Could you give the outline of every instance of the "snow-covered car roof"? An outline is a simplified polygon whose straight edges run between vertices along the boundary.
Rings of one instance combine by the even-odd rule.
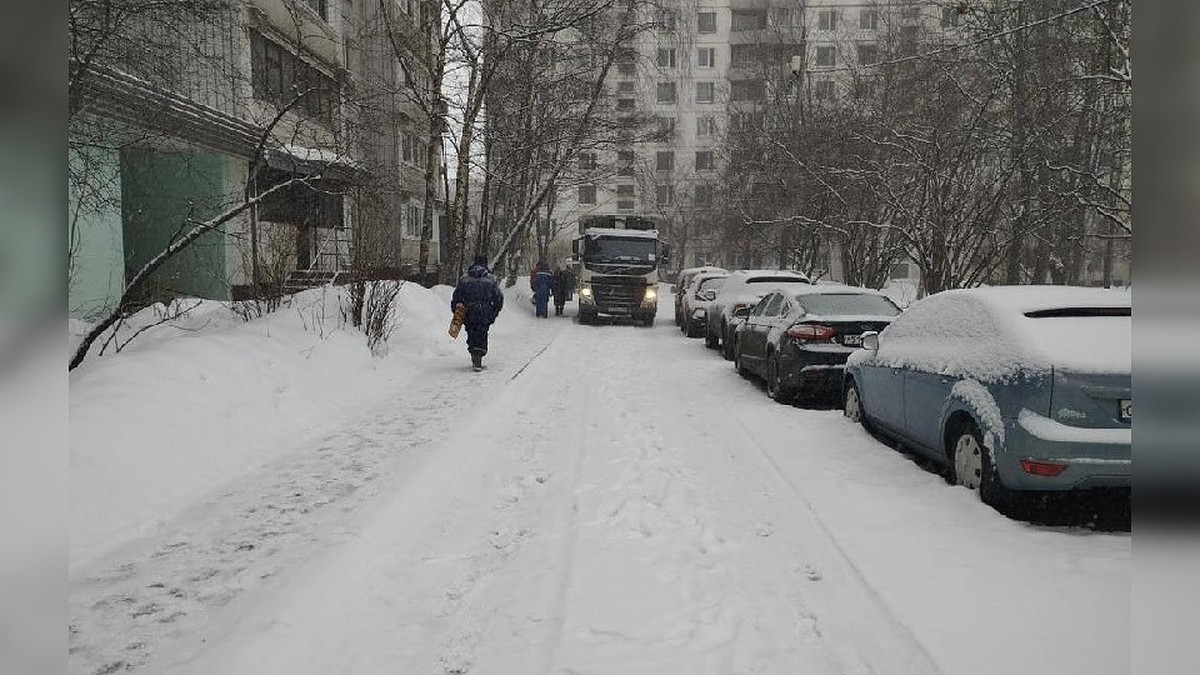
[[[1039,285],[1035,286],[1002,286],[952,290],[944,293],[963,295],[977,299],[1000,313],[1009,314],[1022,314],[1074,308],[1122,308],[1131,307],[1132,294],[1129,290]]]
[[[770,276],[795,276],[808,282],[809,278],[804,274],[800,272],[789,270],[753,269],[744,269],[731,272],[729,276],[743,276],[747,277]]]
[[[679,276],[699,274],[702,273],[714,273],[729,274],[726,269],[715,266],[701,266],[681,269],[678,274]]]
[[[881,335],[880,350],[874,356],[855,354],[853,360],[871,359],[886,365],[988,381],[1006,380],[1022,372],[1045,372],[1054,367],[1077,373],[1131,373],[1132,331],[1131,315],[1121,315],[1121,309],[1131,309],[1131,295],[1127,291],[1072,287],[1040,286],[1015,286],[949,290],[935,294],[914,304]]]
[[[821,294],[859,294],[883,296],[884,294],[876,290],[863,287],[852,286],[836,283],[820,283],[806,286],[794,292],[794,296]]]
[[[708,280],[716,278],[726,278],[730,275],[724,272],[702,272],[694,275],[688,284],[688,287],[697,286]]]
[[[640,230],[613,228],[607,228],[591,227],[586,229],[584,235],[588,237],[614,236],[616,237],[658,239],[659,235],[658,230]]]

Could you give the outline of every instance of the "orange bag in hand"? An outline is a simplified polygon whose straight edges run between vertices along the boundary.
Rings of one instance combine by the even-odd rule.
[[[454,313],[450,325],[448,333],[451,338],[457,339],[462,327],[467,314],[467,306],[462,303],[456,304]]]

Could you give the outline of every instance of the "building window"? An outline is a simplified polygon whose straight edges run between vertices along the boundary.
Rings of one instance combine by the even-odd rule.
[[[617,194],[618,198],[627,199],[633,199],[635,195],[635,186],[630,184],[626,184],[617,186]]]
[[[597,167],[597,158],[595,152],[585,151],[587,152],[580,152],[578,156],[578,168],[582,171],[595,170]]]
[[[632,211],[635,205],[633,200],[617,200],[617,209],[620,211]]]
[[[661,184],[656,186],[656,204],[661,206],[673,204],[674,193],[673,186],[668,184]]]
[[[697,51],[697,63],[699,68],[713,68],[715,65],[715,48],[699,48]]]
[[[715,99],[715,82],[696,82],[696,103],[713,103]]]
[[[857,44],[857,56],[859,65],[871,65],[879,62],[879,49],[877,45],[873,44]]]
[[[618,83],[618,89],[617,87],[618,94],[625,94],[632,95],[634,92],[634,82],[630,81],[622,81]]]
[[[694,205],[706,207],[712,205],[713,201],[713,191],[711,185],[704,183],[699,183],[694,186],[693,196]]]
[[[286,49],[256,31],[250,31],[252,89],[254,97],[271,102],[281,107],[288,106],[297,113],[332,127],[340,96],[340,88],[335,80]]]
[[[731,31],[741,31],[760,30],[766,28],[767,20],[767,12],[762,10],[735,11],[731,15]]]
[[[716,19],[716,12],[697,12],[697,32],[703,34],[710,34],[717,32]]]
[[[814,82],[813,89],[815,98],[822,100],[831,100],[834,96],[834,82],[830,79],[824,79]]]
[[[674,151],[658,151],[656,154],[656,171],[674,171]]]
[[[676,82],[660,82],[657,86],[657,103],[672,104],[677,102],[676,86]]]
[[[715,117],[702,116],[697,118],[697,138],[709,138],[716,135],[717,126]]]
[[[836,47],[829,45],[825,46],[818,46],[816,49],[816,66],[821,67],[831,67],[836,65]]]
[[[418,238],[421,236],[422,222],[422,214],[421,210],[418,206],[409,204],[405,209],[405,233],[408,238]]]
[[[774,26],[782,28],[790,28],[799,25],[798,16],[798,12],[790,8],[773,8],[771,11],[771,19]]]
[[[733,101],[748,101],[765,100],[766,96],[766,92],[764,82],[760,80],[742,80],[731,82],[730,97]]]
[[[632,75],[636,73],[636,51],[628,48],[623,48],[617,53],[616,60],[618,73],[624,75]]]
[[[672,10],[664,10],[659,13],[658,22],[658,30],[661,32],[675,32],[677,23],[677,13]]]
[[[960,24],[961,15],[958,8],[953,6],[947,6],[942,8],[941,27],[946,28],[955,27]]]
[[[673,68],[677,67],[676,56],[676,49],[672,48],[659,48],[657,51],[657,65],[661,68]]]
[[[305,4],[315,11],[324,20],[328,20],[327,7],[327,0],[304,0]]]
[[[617,153],[617,176],[630,176],[634,175],[634,168],[635,156],[633,150],[619,150]]]
[[[872,9],[861,9],[859,15],[859,28],[862,30],[878,30],[879,13],[878,10]]]
[[[829,31],[836,29],[837,14],[835,10],[821,10],[817,12],[818,24],[818,30]]]
[[[636,107],[635,99],[631,98],[618,98],[616,108],[619,111],[629,112],[627,111],[634,111]]]
[[[656,118],[656,131],[654,140],[661,142],[670,142],[675,138],[676,121],[674,117],[660,116]]]
[[[695,155],[695,167],[697,172],[706,171],[710,171],[714,169],[714,153],[711,151],[697,151]]]
[[[597,190],[595,185],[582,185],[578,187],[578,203],[592,205],[596,204],[596,200]]]

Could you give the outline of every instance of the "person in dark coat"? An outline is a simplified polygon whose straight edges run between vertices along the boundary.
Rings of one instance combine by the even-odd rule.
[[[538,262],[531,284],[537,318],[548,318],[548,301],[553,289],[553,276],[547,263],[543,260]]]
[[[553,277],[553,293],[556,316],[562,316],[565,303],[572,298],[574,287],[574,279],[572,273],[558,265],[555,270]]]
[[[488,353],[488,332],[503,307],[504,297],[495,278],[488,269],[486,258],[481,255],[476,255],[473,262],[456,287],[451,300],[451,312],[460,303],[467,307],[467,313],[463,324],[467,332],[467,345],[475,371],[482,370],[482,357]]]

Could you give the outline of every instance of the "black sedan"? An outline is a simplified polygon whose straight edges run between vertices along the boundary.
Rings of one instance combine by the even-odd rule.
[[[844,365],[849,355],[861,346],[863,332],[883,330],[902,311],[881,293],[869,289],[838,285],[817,285],[801,290],[777,290],[763,297],[750,312],[744,323],[738,327],[735,348],[735,367],[741,375],[753,374],[765,379],[768,396],[782,404],[800,396],[835,395],[840,392]]]

